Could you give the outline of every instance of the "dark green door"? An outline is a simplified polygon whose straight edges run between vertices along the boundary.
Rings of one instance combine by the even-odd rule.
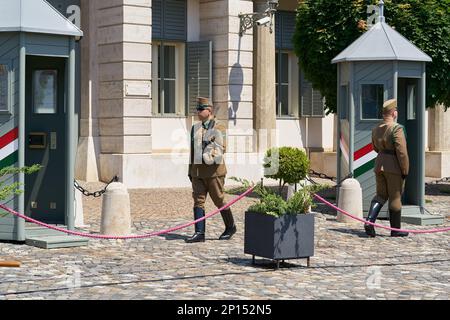
[[[421,181],[419,177],[418,172],[420,157],[420,147],[418,143],[420,135],[425,133],[419,132],[419,122],[417,118],[418,87],[418,79],[410,78],[398,78],[398,105],[399,117],[398,122],[405,127],[409,159],[410,163],[410,169],[408,177],[405,184],[405,191],[403,197],[403,204],[416,205],[420,205],[420,185]]]
[[[65,224],[66,200],[66,172],[65,168],[66,158],[66,136],[65,95],[66,87],[65,66],[66,59],[62,58],[28,56],[26,63],[26,93],[25,164],[29,166],[35,164],[41,164],[42,168],[38,173],[25,176],[25,206],[27,215],[40,221],[53,224]]]

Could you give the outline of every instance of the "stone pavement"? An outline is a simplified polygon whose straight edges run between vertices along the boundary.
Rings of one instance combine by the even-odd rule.
[[[373,239],[366,238],[361,225],[354,227],[336,222],[336,214],[321,206],[315,209],[323,213],[317,214],[315,255],[311,260],[311,267],[307,269],[305,260],[290,260],[275,271],[273,261],[257,257],[257,266],[252,265],[252,256],[243,254],[243,212],[256,198],[247,198],[233,207],[238,229],[236,236],[230,241],[220,241],[216,240],[223,230],[220,214],[207,221],[207,243],[187,244],[182,240],[193,232],[193,227],[172,234],[148,239],[125,241],[90,240],[88,247],[66,249],[44,250],[23,245],[0,243],[0,260],[20,260],[23,266],[18,269],[0,269],[0,299],[164,299],[388,299],[450,299],[450,234],[411,235],[407,238],[389,238],[389,231],[379,230],[380,235]],[[181,224],[192,219],[191,209],[192,203],[189,189],[165,189],[161,190],[131,190],[133,233],[141,233],[158,230]],[[447,213],[446,226],[450,226],[450,184],[427,186],[427,208],[432,212]],[[96,233],[100,229],[101,199],[84,198],[85,223],[90,226],[85,230]],[[92,191],[103,184],[83,184]],[[209,199],[207,211],[215,209]],[[424,228],[403,224],[408,228]],[[235,195],[227,195],[227,199],[233,199]],[[387,225],[387,221],[380,222]]]

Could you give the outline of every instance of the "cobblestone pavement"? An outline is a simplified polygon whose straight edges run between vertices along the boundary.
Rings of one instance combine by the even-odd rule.
[[[252,265],[252,257],[243,253],[243,211],[257,199],[249,197],[233,207],[238,229],[236,236],[230,241],[216,241],[223,229],[220,214],[207,221],[207,243],[187,244],[182,240],[193,232],[193,228],[150,239],[126,241],[90,240],[89,246],[66,249],[44,250],[23,245],[0,243],[0,260],[14,259],[22,262],[22,267],[17,269],[0,269],[0,299],[244,299],[450,299],[450,234],[411,235],[407,238],[390,238],[388,231],[379,230],[376,238],[370,239],[365,236],[361,225],[352,226],[336,222],[334,213],[320,206],[316,210],[321,212],[316,217],[315,254],[308,269],[305,260],[290,260],[274,271],[275,264],[270,260],[257,258],[257,265]],[[184,223],[192,219],[191,208],[192,204],[190,189],[130,190],[132,209],[133,233],[140,233],[158,230]],[[446,214],[446,226],[450,226],[450,183],[427,186],[427,207],[430,212]],[[101,213],[101,199],[84,198],[86,231],[98,232]],[[102,186],[101,184],[83,184],[92,190]],[[215,209],[208,199],[207,212]],[[429,228],[402,224],[408,228]],[[227,195],[229,201],[235,195]],[[327,195],[332,199],[332,192]],[[387,221],[380,222],[389,225]]]

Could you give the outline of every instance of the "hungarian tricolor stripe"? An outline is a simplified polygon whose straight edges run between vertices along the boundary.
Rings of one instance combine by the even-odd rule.
[[[14,129],[10,131],[4,135],[0,137],[0,169],[13,165],[18,161],[18,145],[19,147],[18,138],[18,128],[14,128]]]
[[[378,154],[374,151],[372,143],[371,143],[358,150],[354,154],[354,177],[358,177],[371,170],[374,168],[377,155]]]

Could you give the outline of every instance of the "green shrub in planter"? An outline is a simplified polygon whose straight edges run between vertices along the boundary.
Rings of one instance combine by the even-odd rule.
[[[313,199],[313,195],[325,187],[321,185],[314,185],[302,186],[288,201],[284,200],[281,196],[276,194],[270,189],[259,184],[256,185],[244,179],[232,177],[231,179],[242,183],[245,190],[251,186],[255,186],[254,192],[260,197],[260,202],[248,207],[248,211],[258,213],[279,217],[286,214],[302,214],[309,213],[311,208],[314,207]]]
[[[285,214],[304,214],[309,213],[312,207],[314,207],[313,198],[313,194],[314,194],[324,187],[320,186],[304,186],[298,191],[287,201],[280,196],[272,193],[267,189],[265,193],[258,193],[260,197],[260,202],[249,207],[248,211],[275,216],[275,217],[279,217]]]
[[[310,162],[305,152],[301,149],[290,147],[283,147],[279,148],[275,148],[269,149],[266,153],[264,160],[265,177],[274,179],[280,181],[280,194],[283,187],[287,184],[295,184],[305,179],[310,169]]]
[[[321,185],[315,185],[303,186],[287,201],[269,189],[259,184],[256,185],[244,179],[240,179],[233,177],[231,179],[242,183],[245,190],[254,185],[254,191],[260,198],[259,202],[249,207],[245,213],[244,248],[244,252],[253,256],[252,262],[255,263],[255,256],[259,256],[271,259],[276,260],[278,269],[281,260],[290,259],[307,258],[309,267],[310,257],[314,255],[314,214],[308,214],[313,204],[313,194],[323,188]]]

